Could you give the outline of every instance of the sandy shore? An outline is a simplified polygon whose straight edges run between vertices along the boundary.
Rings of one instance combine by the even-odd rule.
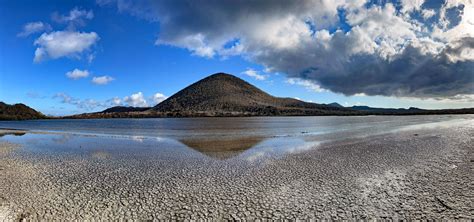
[[[11,144],[0,142],[0,150],[10,150],[0,155],[0,220],[30,219],[35,220],[135,219],[143,220],[164,219],[312,219],[390,218],[395,219],[474,219],[474,131],[472,125],[436,129],[419,129],[355,139],[323,143],[316,148],[293,153],[277,158],[268,158],[251,162],[245,159],[219,160],[208,158],[189,158],[186,162],[146,153],[113,155],[104,150],[98,150],[87,157],[79,155],[43,155],[37,156],[14,151]]]

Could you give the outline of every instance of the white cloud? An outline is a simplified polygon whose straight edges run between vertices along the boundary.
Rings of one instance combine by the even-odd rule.
[[[372,7],[368,9],[363,9],[356,13],[351,13],[346,17],[349,24],[355,27],[347,36],[349,41],[348,55],[357,54],[372,54],[377,53],[380,57],[389,59],[398,54],[402,51],[404,46],[408,40],[416,39],[416,33],[419,29],[416,25],[409,22],[402,17],[397,16],[396,8],[391,4],[386,4],[385,7]]]
[[[49,31],[51,30],[51,26],[49,24],[41,22],[30,22],[32,23],[28,23],[23,26],[22,32],[18,33],[17,36],[20,37],[26,37],[32,34],[45,31]]]
[[[59,23],[68,23],[71,25],[83,25],[85,24],[85,20],[91,20],[94,16],[92,10],[86,11],[88,10],[83,10],[76,8],[75,8],[70,11],[68,15],[61,15],[56,12],[52,14],[52,20]]]
[[[167,98],[163,93],[157,93],[150,97],[149,101],[146,100],[144,95],[141,91],[128,96],[122,98],[118,97],[114,97],[103,101],[99,101],[92,99],[81,99],[73,97],[65,93],[58,93],[53,96],[54,99],[59,99],[61,103],[71,105],[76,107],[79,112],[86,112],[95,111],[108,108],[115,106],[123,106],[144,107],[153,106]]]
[[[118,97],[115,97],[111,99],[107,100],[107,104],[110,104],[110,106],[119,106],[123,105],[137,107],[144,107],[153,106],[168,98],[164,94],[160,93],[156,93],[147,100],[145,96],[142,92],[138,92],[128,96],[127,96],[122,99]]]
[[[103,108],[107,107],[106,104],[92,99],[86,99],[82,100],[77,98],[72,97],[65,93],[57,93],[57,94],[53,96],[53,98],[57,98],[61,100],[60,102],[64,104],[69,104],[77,107],[78,109],[88,111],[94,110],[98,108]]]
[[[63,57],[76,58],[80,58],[81,54],[89,51],[92,46],[99,40],[99,36],[94,32],[87,33],[83,32],[65,31],[56,31],[49,33],[43,33],[39,38],[35,40],[34,44],[38,46],[35,52],[34,62],[40,62],[48,58],[55,59]]]
[[[84,78],[88,77],[90,73],[89,72],[88,70],[83,70],[75,69],[72,71],[70,71],[66,73],[66,76],[71,79],[78,80],[76,79]]]
[[[193,35],[187,36],[173,43],[172,43],[158,39],[155,43],[157,45],[170,45],[177,44],[185,46],[186,48],[190,48],[194,55],[200,56],[203,57],[212,58],[215,54],[215,52],[213,48],[207,45],[204,38],[202,34],[195,34],[197,35]]]
[[[120,97],[115,97],[113,98],[112,98],[106,101],[107,104],[111,104],[108,106],[118,106],[122,105],[122,99],[118,98]]]
[[[420,10],[425,0],[401,0],[402,8],[401,12],[407,12],[416,11]]]
[[[142,92],[138,92],[134,94],[133,94],[130,96],[125,97],[123,101],[129,106],[138,107],[146,107],[148,106],[147,101],[146,101]]]
[[[423,9],[422,11],[422,15],[424,19],[428,19],[432,17],[436,14],[435,10],[431,9]]]
[[[357,93],[352,96],[359,97],[363,97],[368,96],[364,93]]]
[[[157,104],[158,104],[168,98],[163,94],[161,93],[155,93],[152,97],[152,104],[156,105]]]
[[[243,74],[253,78],[257,80],[263,80],[267,79],[268,76],[266,75],[259,74],[259,72],[253,69],[249,68],[245,71],[241,73]]]
[[[88,55],[87,58],[88,63],[92,63],[92,62],[95,58],[95,53],[92,53]]]
[[[316,92],[322,92],[327,91],[319,86],[319,85],[312,82],[311,81],[298,78],[289,78],[285,81],[289,84],[292,85],[297,85],[302,86],[309,90]]]
[[[92,82],[93,83],[97,85],[105,85],[109,83],[114,80],[115,80],[114,78],[110,76],[105,75],[103,76],[93,77]]]

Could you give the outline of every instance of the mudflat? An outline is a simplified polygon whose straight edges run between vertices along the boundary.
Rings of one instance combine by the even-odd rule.
[[[194,138],[192,142],[150,137],[104,137],[71,134],[27,133],[23,135],[6,135],[0,138],[0,220],[30,219],[35,220],[135,219],[142,220],[169,219],[324,219],[381,218],[404,219],[474,219],[474,125],[472,119],[440,127],[409,127],[399,130],[355,137],[345,137],[341,134],[329,136],[286,137],[267,141],[256,138],[245,139],[243,149],[238,149],[232,144],[232,155],[216,151],[217,147],[206,149],[213,142],[207,139],[201,144]],[[240,142],[226,139],[222,146]]]

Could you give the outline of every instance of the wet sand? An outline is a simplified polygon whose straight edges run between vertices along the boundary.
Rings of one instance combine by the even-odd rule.
[[[74,154],[58,152],[36,153],[21,147],[11,150],[11,143],[0,142],[0,150],[10,150],[0,155],[0,219],[13,220],[23,219],[34,220],[74,220],[97,219],[106,220],[129,219],[147,220],[164,219],[279,219],[336,219],[369,218],[414,219],[474,219],[474,126],[469,122],[465,125],[459,125],[436,129],[413,129],[379,135],[317,143],[311,147],[282,155],[259,157],[264,154],[264,150],[247,151],[227,159],[218,158],[189,151],[180,153],[150,152],[155,148],[144,143],[145,149],[136,152],[120,151],[115,152],[104,144],[102,148],[95,148]]]

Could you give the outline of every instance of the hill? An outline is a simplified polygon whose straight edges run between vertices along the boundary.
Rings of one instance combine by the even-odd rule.
[[[283,98],[275,97],[261,90],[247,82],[239,78],[229,74],[221,73],[216,73],[198,81],[183,89],[162,102],[153,107],[130,107],[118,106],[110,108],[100,112],[79,114],[62,118],[144,118],[167,117],[239,116],[310,116],[333,115],[417,115],[440,114],[474,114],[474,108],[438,110],[426,110],[415,108],[403,109],[381,108],[376,108],[365,106],[344,107],[338,103],[322,104],[310,103],[291,98]]]
[[[119,106],[115,106],[101,111],[101,113],[106,113],[123,112],[138,112],[145,111],[151,108],[149,107],[133,107]]]
[[[334,107],[344,108],[345,107],[336,102],[332,102],[334,103],[330,103],[326,105]]]
[[[0,120],[19,120],[38,119],[42,119],[47,118],[46,116],[39,112],[23,104],[18,104],[10,105],[3,102],[0,102]]]
[[[359,112],[341,107],[336,107],[320,104],[304,102],[296,99],[274,97],[243,80],[232,75],[223,73],[218,73],[207,77],[185,88],[154,107],[148,111],[163,114],[167,116],[264,116],[287,115],[346,115],[355,114]]]

